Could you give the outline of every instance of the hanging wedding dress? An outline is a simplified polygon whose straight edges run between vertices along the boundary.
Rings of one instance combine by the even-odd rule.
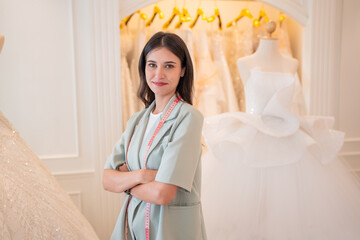
[[[277,30],[274,35],[276,38],[276,35],[279,40],[279,47],[280,51],[283,55],[291,57],[293,56],[292,51],[290,46],[290,42],[287,25],[288,21],[286,17],[284,20],[278,22],[279,28],[277,28]]]
[[[51,174],[46,168],[38,157],[34,154],[26,143],[0,111],[0,215],[0,239],[5,240],[32,240],[37,239],[41,240],[56,239],[77,240],[88,239],[86,240],[98,239],[93,229],[89,223],[76,207],[66,193],[59,185]]]
[[[145,107],[139,98],[137,98],[137,91],[140,84],[140,78],[138,70],[139,57],[146,43],[147,39],[147,35],[145,29],[145,24],[143,20],[142,19],[138,19],[138,28],[136,32],[135,30],[133,41],[133,48],[132,57],[130,65],[130,74],[132,82],[132,97],[136,103],[136,107],[134,111],[132,111],[131,115],[139,111]]]
[[[222,46],[222,37],[217,31],[213,34],[212,38],[212,54],[215,66],[217,70],[220,77],[219,80],[223,88],[225,99],[224,105],[222,107],[222,112],[235,112],[239,111],[239,107],[237,99],[235,95],[233,83],[230,72]]]
[[[130,119],[131,115],[138,111],[138,105],[136,97],[136,91],[134,92],[135,87],[133,82],[131,78],[130,71],[127,59],[127,56],[131,47],[131,37],[126,29],[121,31],[120,37],[121,45],[120,43],[121,51],[121,85],[122,107],[122,115],[123,129],[125,129],[128,120]]]
[[[205,117],[214,115],[222,113],[222,107],[226,102],[223,90],[223,86],[219,80],[219,75],[210,54],[207,35],[205,30],[200,30],[195,33],[195,63],[196,69],[195,82],[195,101],[194,105],[200,110]]]
[[[236,64],[236,60],[242,57],[250,55],[253,53],[253,32],[252,23],[251,19],[244,18],[239,21],[233,26],[225,32],[226,39],[226,43],[225,47],[226,57],[233,82],[234,89],[240,111],[245,111],[245,100],[244,87],[241,80]]]
[[[288,239],[296,240],[315,239],[337,240],[342,239],[353,240],[360,238],[360,186],[358,180],[348,172],[345,163],[335,157],[343,144],[343,133],[331,129],[334,119],[325,117],[313,117],[299,118],[290,111],[296,79],[294,74],[278,72],[264,72],[259,68],[253,68],[245,85],[247,112],[227,113],[205,119],[203,133],[208,150],[203,159],[203,185],[202,198],[205,223],[207,227],[209,239],[279,240]]]
[[[196,69],[194,53],[194,39],[193,32],[191,29],[187,28],[185,29],[175,29],[174,33],[181,37],[182,39],[185,43],[187,47],[193,64],[193,68],[194,76],[196,76]]]

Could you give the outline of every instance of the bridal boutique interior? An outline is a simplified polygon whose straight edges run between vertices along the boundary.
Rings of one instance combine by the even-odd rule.
[[[360,73],[355,61],[360,52],[358,41],[360,37],[359,29],[353,26],[358,23],[355,11],[360,8],[357,0],[316,1],[282,0],[247,1],[226,0],[208,1],[165,0],[161,1],[144,0],[132,1],[49,1],[39,0],[30,2],[23,0],[14,1],[6,0],[0,2],[0,34],[4,36],[4,44],[0,57],[0,109],[2,113],[52,174],[93,228],[100,239],[109,239],[125,196],[105,192],[100,183],[105,160],[124,129],[127,106],[123,104],[133,86],[124,83],[124,75],[131,76],[131,67],[141,34],[162,30],[176,6],[183,14],[186,7],[192,20],[184,23],[177,29],[178,17],[168,26],[167,31],[194,31],[194,53],[207,44],[211,60],[218,60],[213,51],[217,46],[215,33],[223,37],[234,36],[221,44],[231,76],[235,73],[230,49],[225,49],[238,41],[244,41],[256,45],[256,33],[261,27],[267,17],[278,23],[275,37],[285,39],[280,30],[289,38],[287,52],[299,61],[298,75],[303,99],[302,105],[310,115],[335,116],[335,128],[346,133],[340,156],[349,162],[351,171],[359,175],[360,163],[360,130],[358,126],[360,114],[357,104],[360,100],[358,92]],[[240,112],[242,109],[241,86],[233,86],[234,95]],[[228,24],[238,17],[243,9],[248,9],[253,18],[244,16],[235,23]],[[190,28],[200,8],[207,19],[200,17],[194,26]],[[145,26],[153,15],[156,6],[160,9],[150,26]],[[256,19],[261,21],[258,29],[253,26]],[[201,34],[196,35],[203,30],[207,37],[201,41]],[[129,67],[124,73],[124,56]],[[1,164],[10,159],[1,155]],[[204,68],[209,68],[210,63],[208,58]],[[226,104],[227,111],[235,104]],[[284,19],[281,29],[279,22],[282,16]],[[223,29],[219,31],[219,18]],[[261,9],[267,14],[261,17]],[[239,84],[238,80],[230,83]],[[249,52],[254,52],[254,47]]]

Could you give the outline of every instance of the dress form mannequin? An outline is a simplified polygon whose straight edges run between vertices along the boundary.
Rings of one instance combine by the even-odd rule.
[[[254,54],[238,59],[237,63],[239,72],[242,80],[245,83],[248,78],[250,74],[250,70],[255,67],[260,67],[262,72],[283,72],[295,74],[297,70],[298,66],[298,62],[296,59],[282,55],[279,49],[279,40],[275,38],[271,38],[271,34],[275,29],[274,22],[269,22],[267,26],[267,30],[270,36],[260,39],[260,43],[259,46]]]
[[[2,48],[4,44],[4,36],[0,34],[0,54],[2,49]]]
[[[278,240],[283,239],[301,240],[306,239],[325,239],[329,240],[348,239],[358,239],[360,232],[359,226],[360,220],[360,195],[359,180],[348,171],[347,164],[336,157],[343,143],[344,133],[331,129],[335,120],[329,117],[311,116],[298,117],[292,110],[295,85],[297,80],[296,71],[298,64],[297,60],[280,55],[278,39],[261,39],[259,47],[253,55],[239,59],[237,63],[241,78],[244,83],[246,102],[246,112],[230,112],[204,119],[203,134],[208,151],[203,156],[202,181],[206,183],[202,188],[203,211],[209,240],[228,239]],[[226,203],[219,205],[225,199]]]

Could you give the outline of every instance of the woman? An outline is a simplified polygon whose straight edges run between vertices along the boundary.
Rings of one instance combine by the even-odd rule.
[[[193,74],[193,68],[190,56],[185,44],[180,37],[174,34],[159,32],[154,35],[145,46],[141,54],[139,62],[139,72],[141,80],[138,95],[145,104],[146,109],[134,114],[128,122],[127,127],[120,140],[115,146],[112,155],[107,159],[103,177],[103,185],[106,190],[118,193],[125,192],[129,195],[126,200],[116,224],[112,239],[149,239],[154,240],[167,239],[206,239],[200,200],[201,182],[201,134],[203,119],[201,113],[192,106]]]

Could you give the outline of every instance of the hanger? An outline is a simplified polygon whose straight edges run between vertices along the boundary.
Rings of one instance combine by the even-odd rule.
[[[201,7],[198,7],[197,12],[197,14],[194,20],[189,26],[191,28],[193,28],[196,24],[200,16],[201,16],[202,21],[203,20],[207,20],[207,18]]]
[[[219,8],[216,5],[215,10],[215,11],[214,15],[213,15],[208,18],[207,17],[207,22],[213,22],[217,17],[218,19],[218,25],[220,32],[222,29],[222,22],[221,20]]]
[[[284,14],[285,13],[280,12],[279,20],[279,24],[281,28],[283,23],[283,22],[286,18]]]
[[[175,29],[177,29],[181,27],[182,23],[191,21],[191,17],[188,11],[187,7],[183,7],[183,11],[180,18],[179,19],[178,23],[175,25]]]
[[[252,19],[253,17],[253,15],[251,14],[249,9],[247,8],[243,8],[245,9],[242,9],[239,15],[232,21],[231,21],[226,25],[228,28],[232,26],[237,22],[244,17],[249,17],[247,18]]]
[[[168,21],[165,22],[163,26],[164,31],[166,29],[167,29],[172,22],[176,16],[180,16],[179,17],[180,20],[183,16],[181,12],[177,6],[176,5],[173,9],[172,15],[171,16]]]
[[[153,12],[153,14],[151,18],[146,22],[146,27],[149,27],[154,20],[156,15],[159,14],[159,18],[162,19],[164,18],[164,13],[161,11],[159,6],[157,5],[155,5]]]
[[[261,23],[261,19],[262,21],[263,19],[266,24],[269,20],[269,19],[264,9],[261,9],[259,13],[259,17],[253,20],[253,24],[255,27],[259,27]]]
[[[127,26],[128,23],[132,17],[135,13],[134,13],[132,13],[132,14],[128,16],[121,20],[120,25],[120,29],[122,29],[126,26]],[[140,14],[140,18],[144,20],[148,19],[147,18],[147,16],[143,11],[142,13],[139,9],[136,13],[138,14]]]

